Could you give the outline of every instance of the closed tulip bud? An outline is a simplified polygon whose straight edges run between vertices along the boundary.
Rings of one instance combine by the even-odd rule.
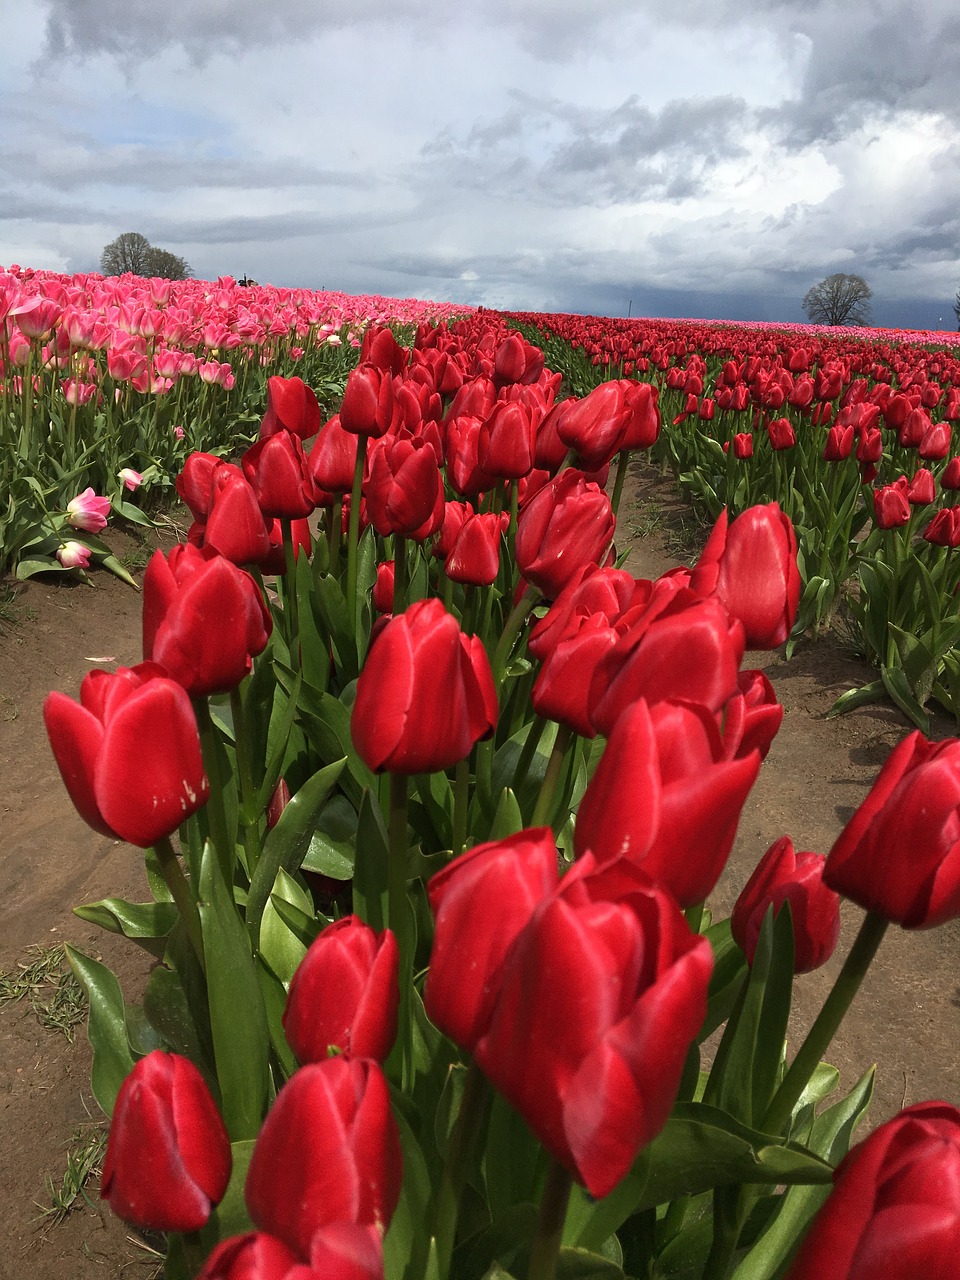
[[[877,464],[883,456],[883,445],[882,436],[878,427],[867,427],[861,430],[856,449],[856,459],[862,464]]]
[[[416,602],[387,623],[370,652],[358,682],[350,729],[359,755],[371,769],[407,774],[427,773],[445,769],[465,758],[478,740],[493,731],[497,716],[497,700],[489,660],[479,636],[466,637],[438,598]],[[436,698],[437,689],[443,689],[443,698]]]
[[[874,515],[877,526],[882,529],[893,529],[907,524],[910,519],[910,506],[908,496],[908,483],[905,477],[900,477],[897,482],[874,491],[873,496]]]
[[[537,587],[549,598],[555,598],[577,571],[587,564],[599,564],[611,545],[616,524],[609,498],[596,484],[590,484],[576,469],[568,468],[538,491],[521,512],[516,538],[515,550],[517,563],[524,578]]]
[[[74,540],[67,540],[57,548],[56,557],[61,566],[66,569],[86,569],[90,563],[92,552],[85,544]]]
[[[797,560],[797,542],[791,521],[776,502],[747,508],[729,526],[726,509],[719,517],[693,573],[690,587],[699,595],[715,594],[731,614],[743,623],[747,649],[771,649],[784,642],[790,633],[798,608],[801,584]]]
[[[784,711],[769,680],[762,670],[747,670],[738,675],[738,690],[724,706],[721,717],[724,759],[741,759],[754,750],[759,750],[761,760],[766,758],[773,740],[782,723]]]
[[[598,731],[590,718],[590,692],[592,676],[599,662],[617,644],[618,634],[602,615],[579,616],[546,654],[531,693],[531,702],[538,715],[565,725],[582,736],[593,739]]]
[[[217,551],[223,557],[236,565],[261,564],[270,552],[270,542],[268,526],[252,486],[239,470],[220,468],[214,475],[211,493],[211,505],[203,533],[203,545]]]
[[[311,449],[308,460],[311,474],[315,482],[321,489],[334,493],[349,493],[352,488],[358,449],[358,436],[343,429],[339,416],[334,416],[321,428]]]
[[[918,453],[921,458],[928,460],[937,460],[945,458],[949,453],[951,445],[951,425],[947,422],[941,422],[932,425],[924,434],[918,447]]]
[[[831,1193],[814,1220],[787,1275],[787,1280],[915,1280],[950,1280],[955,1274],[960,1238],[960,1111],[945,1102],[929,1101],[906,1108],[852,1149],[835,1170]]]
[[[539,1140],[595,1198],[606,1196],[627,1173],[640,1150],[661,1130],[675,1101],[688,1049],[703,1021],[712,960],[708,942],[690,931],[671,895],[626,862],[599,867],[587,856],[538,904],[504,956],[488,1028],[475,1047],[475,1060],[485,1075],[523,1117]]]
[[[215,470],[223,464],[222,460],[215,455],[199,452],[194,452],[187,456],[181,473],[176,477],[175,486],[180,497],[188,507],[196,520],[202,522],[206,520],[209,512],[212,494],[212,483]]]
[[[398,1130],[392,1114],[388,1085],[379,1064],[371,1060],[336,1056],[299,1068],[281,1089],[257,1137],[245,1185],[246,1204],[255,1225],[274,1236],[302,1258],[309,1258],[312,1239],[320,1228],[336,1222],[353,1222],[386,1230],[398,1202],[403,1172]]]
[[[620,447],[624,450],[631,450],[651,447],[658,439],[661,427],[657,388],[648,383],[626,380],[623,393],[626,412],[625,416],[624,429]]]
[[[431,878],[426,889],[435,919],[434,941],[423,995],[427,1014],[441,1031],[471,1053],[487,1027],[498,989],[503,960],[538,902],[555,889],[559,881],[556,843],[550,828],[527,829],[498,841],[477,845],[457,858]]]
[[[377,578],[372,589],[372,603],[379,614],[391,614],[393,610],[395,581],[395,561],[389,561],[378,564],[377,569]]]
[[[796,436],[792,423],[786,418],[779,418],[767,423],[767,432],[772,448],[777,451],[792,448],[796,443]]]
[[[794,972],[798,974],[812,971],[826,962],[834,952],[839,935],[839,895],[822,883],[825,860],[821,854],[795,851],[789,836],[784,836],[768,849],[737,899],[730,921],[733,938],[752,964],[764,917],[771,906],[776,916],[785,902],[790,906],[794,939]]]
[[[684,908],[702,902],[718,880],[734,841],[742,807],[759,771],[760,757],[756,750],[742,759],[726,760],[718,728],[712,717],[701,707],[661,701],[651,707],[642,699],[626,707],[615,723],[601,759],[581,801],[575,828],[575,848],[578,858],[590,850],[601,864],[623,857],[636,864],[655,881],[668,887]]]
[[[481,425],[477,445],[477,463],[487,475],[499,478],[518,479],[533,470],[538,419],[525,404],[514,401],[499,401]]]
[[[928,468],[919,468],[909,481],[907,492],[908,501],[913,505],[928,505],[935,501],[936,495],[936,488],[934,476]]]
[[[917,448],[932,425],[931,419],[928,413],[918,405],[910,406],[910,401],[903,397],[907,404],[908,408],[898,428],[898,444],[904,448]]]
[[[110,673],[95,670],[81,682],[79,704],[59,692],[50,693],[44,703],[44,719],[51,746],[67,790],[81,817],[95,830],[146,849],[168,835],[206,803],[210,787],[204,771],[196,719],[187,692],[154,662]]]
[[[823,453],[824,461],[836,462],[844,460],[850,456],[853,450],[854,436],[853,428],[834,425],[829,430]]]
[[[444,496],[442,480],[434,452],[423,441],[385,436],[371,449],[369,478],[365,488],[368,517],[378,533],[384,537],[394,534],[424,540],[441,527],[444,511]]]
[[[923,538],[932,544],[952,548],[960,546],[960,507],[953,506],[943,508],[936,512],[923,534]]]
[[[590,470],[608,463],[621,446],[627,422],[627,410],[622,383],[617,381],[603,382],[575,404],[571,410],[558,420],[557,429],[560,439],[577,453],[581,469]]]
[[[497,578],[500,562],[501,525],[500,516],[494,512],[469,515],[459,529],[452,548],[445,561],[444,570],[447,576],[454,581],[468,585],[481,586],[491,585]]]
[[[253,487],[259,504],[265,516],[276,518],[297,519],[310,515],[317,506],[318,495],[300,438],[290,432],[282,431],[264,440],[259,441],[243,454],[242,465],[244,474]]]
[[[206,1224],[212,1209],[225,1195],[231,1171],[231,1149],[226,1129],[200,1072],[187,1058],[156,1050],[139,1060],[120,1087],[114,1107],[101,1180],[101,1195],[119,1217],[139,1227],[166,1232],[197,1231]]]
[[[339,412],[340,422],[343,429],[355,435],[382,436],[392,424],[396,407],[392,375],[369,363],[365,363],[357,366],[348,376]]]
[[[960,490],[960,456],[955,456],[949,460],[945,468],[941,477],[941,486],[944,490],[955,491]]]
[[[278,1239],[266,1233],[251,1232],[243,1235],[230,1237],[216,1245],[199,1273],[198,1280],[319,1280],[297,1255]]]
[[[266,647],[273,625],[257,584],[247,573],[213,551],[180,544],[166,556],[160,549],[153,554],[144,577],[143,621],[143,656],[158,663],[194,697],[230,691],[252,671],[252,659]]]
[[[259,439],[266,439],[282,431],[290,432],[304,440],[314,437],[320,427],[320,410],[316,395],[300,377],[285,378],[278,376],[272,376],[267,379],[267,409],[260,428]]]
[[[397,941],[389,928],[379,934],[354,915],[342,918],[324,929],[312,943],[291,981],[282,1022],[287,1039],[300,1065],[325,1060],[333,1048],[352,1057],[372,1058],[384,1062],[396,1038],[399,997]]]
[[[828,856],[824,879],[831,888],[867,909],[906,928],[929,928],[960,915],[960,741],[952,738],[933,744],[916,731],[900,742],[888,758],[868,796],[838,838]]]

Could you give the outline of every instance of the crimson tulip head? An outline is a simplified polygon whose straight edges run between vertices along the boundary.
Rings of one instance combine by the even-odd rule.
[[[555,599],[578,570],[589,564],[599,564],[611,545],[616,523],[609,498],[597,485],[587,482],[579,471],[568,468],[538,491],[520,513],[515,546],[517,564],[523,577],[541,590],[547,598]]]
[[[272,376],[267,379],[267,409],[260,428],[259,439],[266,439],[282,431],[290,432],[304,440],[314,437],[320,427],[320,410],[316,395],[310,387],[299,377],[284,378],[279,376]]]
[[[595,469],[610,461],[621,446],[627,423],[628,411],[625,402],[624,383],[616,381],[600,383],[585,397],[575,403],[573,408],[557,420],[557,433],[567,448],[575,450],[583,470]]]
[[[424,441],[385,436],[371,449],[369,478],[364,490],[369,519],[381,537],[396,534],[422,541],[433,534],[442,524],[444,512],[444,494],[441,476],[434,452]]]
[[[902,476],[894,483],[873,491],[874,516],[876,524],[880,529],[893,529],[909,523],[911,513],[908,495],[908,480]]]
[[[747,649],[772,649],[787,640],[797,612],[801,583],[797,560],[797,543],[792,523],[776,502],[746,509],[728,527],[726,511],[722,513],[693,572],[690,587],[699,594],[715,594],[731,614],[743,623]]]
[[[500,400],[481,424],[477,444],[477,459],[480,467],[487,475],[499,478],[518,479],[533,470],[538,418],[526,405],[516,400],[506,401]]]
[[[580,803],[574,836],[578,858],[590,851],[602,863],[625,857],[671,891],[684,908],[702,902],[718,880],[733,844],[742,808],[759,771],[760,753],[754,750],[742,759],[726,760],[716,721],[703,707],[662,701],[651,707],[641,698],[626,708],[615,723],[601,759]]]
[[[144,579],[143,622],[144,658],[157,662],[195,698],[234,689],[252,669],[252,658],[264,650],[273,625],[257,584],[248,574],[215,552],[181,543],[166,556],[158,549],[149,562]]]
[[[195,520],[205,521],[210,508],[212,479],[215,469],[223,464],[221,458],[208,453],[194,452],[186,457],[182,471],[176,478],[175,485],[178,493],[193,515]]]
[[[211,548],[236,565],[261,564],[269,554],[270,544],[267,524],[253,488],[241,471],[223,466],[215,470],[212,483],[209,514],[203,527],[203,546]]]
[[[754,750],[759,750],[761,759],[765,759],[783,720],[784,708],[778,701],[773,686],[762,670],[747,670],[739,673],[737,692],[726,703],[721,714],[724,758],[742,758]]]
[[[351,720],[351,732],[358,753],[370,768],[404,774],[428,773],[446,768],[465,758],[478,740],[493,731],[497,717],[497,699],[489,660],[480,637],[464,635],[438,598],[416,602],[388,622],[374,644],[359,678]]]
[[[476,1044],[475,1059],[482,1071],[522,1115],[541,1142],[597,1198],[607,1195],[627,1173],[641,1148],[661,1130],[673,1106],[689,1046],[704,1019],[712,959],[709,944],[689,929],[672,896],[624,861],[597,868],[589,857],[566,874],[558,887],[537,905],[505,955],[487,1029]]]
[[[814,970],[826,962],[833,953],[839,936],[839,895],[823,883],[824,857],[818,853],[795,852],[790,836],[784,836],[768,849],[737,899],[731,918],[731,930],[734,939],[752,964],[764,917],[770,906],[776,915],[784,904],[789,902],[794,936],[794,972],[798,974]]]
[[[395,935],[388,929],[378,934],[356,916],[347,916],[326,927],[313,942],[293,976],[282,1021],[288,1042],[300,1064],[325,1060],[332,1048],[350,1056],[386,1060],[396,1036],[399,999],[398,974],[398,950]]]
[[[487,1026],[499,983],[499,975],[506,954],[538,902],[557,886],[559,877],[556,843],[549,827],[522,831],[501,840],[478,845],[455,859],[430,879],[427,890],[435,921],[433,947],[424,992],[425,1007],[431,1021],[458,1044],[472,1053]]]
[[[380,436],[387,432],[392,424],[397,410],[392,374],[381,369],[368,361],[358,365],[348,376],[339,412],[340,422],[343,429],[355,435]]]
[[[147,663],[110,673],[98,670],[87,674],[80,686],[80,703],[58,692],[49,694],[44,704],[44,721],[57,764],[69,794],[81,817],[97,831],[146,849],[168,835],[206,803],[210,787],[204,771],[196,719],[187,691],[155,663]]]
[[[196,1231],[205,1225],[214,1206],[224,1197],[231,1171],[231,1149],[226,1129],[200,1072],[187,1058],[156,1050],[139,1060],[121,1085],[114,1106],[101,1183],[101,1194],[118,1216],[135,1225],[159,1231]]]
[[[626,450],[649,448],[657,441],[661,427],[661,419],[658,403],[658,389],[651,384],[627,379],[624,384],[624,398],[625,414],[624,429],[620,447]]]
[[[468,515],[458,531],[444,565],[444,572],[453,581],[476,586],[489,586],[496,580],[500,565],[501,522],[499,514],[490,512]]]
[[[398,1202],[403,1175],[398,1129],[391,1110],[388,1084],[378,1063],[368,1059],[337,1056],[299,1068],[281,1089],[257,1137],[245,1185],[245,1200],[254,1224],[274,1236],[301,1258],[309,1258],[313,1239],[319,1229],[335,1222],[351,1222],[386,1230]]]
[[[861,906],[909,929],[935,926],[960,915],[960,740],[950,739],[933,744],[916,731],[903,740],[889,756],[871,790],[828,854],[824,880],[833,889]]]
[[[590,715],[591,701],[590,697],[592,676],[600,662],[617,644],[618,634],[600,613],[578,617],[545,655],[531,693],[532,706],[538,715],[565,725],[581,736],[592,738],[598,734]]]
[[[923,534],[925,540],[935,545],[954,548],[960,545],[960,507],[952,506],[942,508],[935,513]]]
[[[852,1148],[835,1171],[833,1190],[817,1215],[787,1275],[787,1280],[899,1280],[948,1280],[955,1275],[960,1238],[960,1111],[945,1102],[931,1101],[913,1105],[874,1131],[866,1140]]]
[[[309,466],[314,480],[320,489],[334,493],[349,493],[352,488],[358,448],[358,436],[343,429],[339,415],[335,415],[319,431],[309,453]]]
[[[265,516],[277,518],[300,519],[310,515],[317,506],[318,494],[300,438],[288,431],[281,431],[269,438],[260,440],[243,454],[242,465],[244,473],[253,487],[259,504]]]

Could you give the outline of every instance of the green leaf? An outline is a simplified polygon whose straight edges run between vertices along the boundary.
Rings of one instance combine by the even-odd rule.
[[[930,732],[929,718],[913,694],[906,676],[902,668],[884,666],[881,670],[881,679],[884,687],[894,702],[907,717],[927,736]]]
[[[107,1116],[111,1116],[119,1088],[135,1064],[127,1038],[123,995],[115,975],[102,964],[67,944],[65,954],[88,999],[88,1035],[93,1053],[91,1085],[95,1098]]]
[[[151,972],[144,996],[144,1011],[151,1024],[163,1038],[172,1050],[189,1059],[207,1074],[211,1065],[179,974],[171,968],[161,965]]]
[[[266,905],[261,922],[259,937],[259,953],[282,984],[288,985],[306,953],[307,947],[278,913],[275,903],[280,900],[295,906],[307,916],[314,913],[313,901],[293,878],[281,869],[278,873],[271,895]]]
[[[503,839],[522,829],[524,825],[521,810],[515,792],[509,787],[504,787],[500,794],[500,798],[486,839],[491,841]]]
[[[431,1197],[431,1183],[425,1159],[414,1134],[399,1108],[395,1106],[393,1110],[398,1124],[403,1161],[403,1179],[400,1199],[384,1240],[384,1266],[385,1280],[402,1280],[406,1274],[419,1277],[423,1274],[429,1242],[427,1227]]]
[[[74,907],[72,912],[80,918],[96,925],[107,931],[120,934],[137,942],[159,959],[164,953],[167,937],[179,917],[177,907],[171,902],[132,903],[120,898],[108,898],[98,902]]]
[[[369,788],[364,794],[359,813],[357,833],[357,848],[358,852],[353,881],[353,911],[372,928],[378,931],[383,930],[388,914],[389,838],[380,807]]]
[[[621,1266],[597,1253],[574,1247],[567,1247],[560,1250],[556,1272],[557,1280],[624,1280],[624,1272]]]
[[[199,912],[201,917],[212,1035],[225,1124],[233,1141],[256,1137],[265,1112],[269,1087],[269,1031],[249,938],[234,903],[233,892],[223,881],[213,842],[206,842],[201,863]]]
[[[318,818],[317,825],[301,865],[303,870],[325,875],[337,880],[346,881],[352,878],[355,864],[358,817],[349,801],[343,795],[336,795],[325,805]]]
[[[885,687],[882,680],[876,680],[858,688],[849,690],[840,696],[827,713],[827,718],[838,716],[858,708],[881,700],[885,693]]]
[[[251,881],[247,907],[247,922],[255,941],[258,936],[261,916],[280,870],[295,872],[299,869],[316,827],[318,815],[343,771],[345,761],[341,760],[320,770],[307,780],[284,809],[276,825],[267,835]]]

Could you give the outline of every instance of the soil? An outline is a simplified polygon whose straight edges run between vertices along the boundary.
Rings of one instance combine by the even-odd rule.
[[[30,962],[32,947],[69,942],[114,968],[129,999],[138,998],[149,965],[144,952],[73,917],[71,906],[116,894],[138,900],[147,895],[139,851],[94,834],[75,814],[54,765],[40,717],[43,699],[54,688],[76,696],[82,676],[95,666],[131,665],[140,659],[140,596],[101,571],[90,586],[32,579],[0,616],[0,858],[0,973]],[[71,1149],[101,1118],[89,1088],[90,1053],[82,1027],[72,1041],[41,1026],[25,1001],[0,1005],[0,1237],[8,1241],[0,1261],[0,1280],[28,1275],[34,1280],[97,1280],[155,1275],[158,1259],[99,1203],[95,1178],[64,1221],[53,1224],[40,1208],[51,1203],[48,1180],[60,1185]],[[870,787],[889,751],[912,727],[893,706],[879,703],[834,720],[825,716],[840,693],[873,677],[869,669],[829,634],[801,646],[789,663],[781,651],[747,656],[746,666],[763,666],[785,707],[785,719],[743,814],[736,848],[709,905],[717,916],[726,915],[759,856],[781,835],[790,833],[797,848],[826,852]],[[933,1097],[960,1104],[960,923],[911,934],[892,926],[830,1054],[848,1088],[872,1063],[880,1064],[870,1124],[877,1124],[910,1103]],[[622,537],[631,541],[630,571],[650,578],[696,555],[706,533],[697,527],[658,472],[646,467],[631,475],[621,508]],[[862,912],[845,903],[840,947],[828,966],[797,981],[791,1034],[794,1041],[815,1014],[855,935]],[[110,543],[120,556],[145,558],[142,541],[115,532]],[[932,737],[952,736],[957,726],[945,717],[934,720]],[[686,550],[677,549],[680,533],[688,537]]]

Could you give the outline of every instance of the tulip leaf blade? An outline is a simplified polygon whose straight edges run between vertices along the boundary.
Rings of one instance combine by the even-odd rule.
[[[222,1093],[222,1113],[228,1131],[233,1141],[256,1137],[266,1108],[269,1086],[269,1027],[248,934],[238,913],[231,888],[224,883],[213,843],[206,841],[201,862],[199,911],[202,925],[211,1028],[218,1077]]]
[[[598,1253],[577,1247],[565,1247],[560,1250],[556,1272],[557,1280],[624,1280],[624,1270],[618,1263]]]
[[[882,666],[881,679],[884,687],[892,700],[905,715],[927,736],[930,731],[929,718],[915,696],[905,672],[901,667]]]
[[[381,809],[369,787],[364,793],[358,816],[357,837],[357,849],[363,852],[356,862],[353,883],[353,911],[372,928],[379,931],[383,929],[388,918],[389,840]]]
[[[853,689],[848,690],[837,699],[827,713],[827,718],[835,717],[882,699],[885,692],[883,681],[879,679]]]
[[[500,796],[487,839],[493,841],[501,840],[521,830],[524,825],[523,818],[517,796],[511,787],[505,786],[501,791]]]
[[[111,1115],[120,1086],[135,1064],[127,1038],[123,995],[119,983],[113,973],[105,966],[66,943],[64,950],[72,970],[85,991],[89,1005],[88,1035],[93,1053],[91,1087],[98,1104],[107,1116]]]
[[[422,1276],[430,1241],[423,1225],[428,1222],[431,1196],[431,1182],[426,1161],[411,1127],[399,1108],[394,1106],[393,1113],[398,1125],[402,1155],[403,1177],[400,1198],[383,1241],[384,1271],[385,1280],[403,1280],[404,1276]]]
[[[168,935],[179,917],[179,912],[172,902],[133,903],[121,898],[106,898],[94,903],[84,904],[73,908],[73,913],[81,919],[94,924],[106,931],[122,935],[136,942],[158,958],[162,957]]]

